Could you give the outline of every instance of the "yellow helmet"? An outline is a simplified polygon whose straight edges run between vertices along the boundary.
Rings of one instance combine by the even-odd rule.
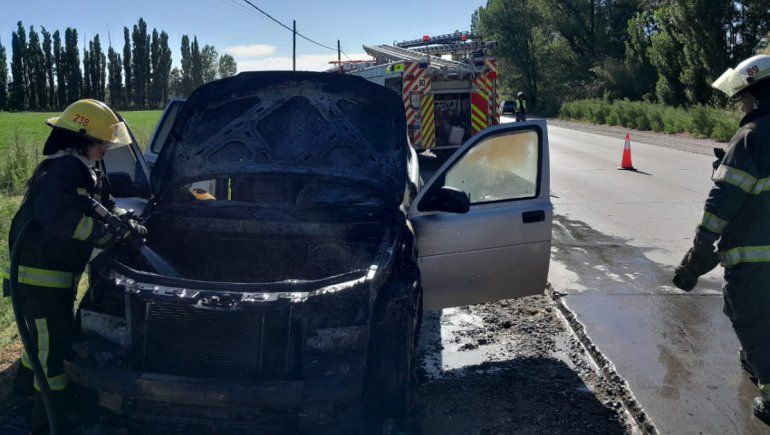
[[[81,134],[93,139],[104,142],[112,146],[126,145],[132,142],[131,137],[124,122],[120,121],[116,114],[104,103],[93,99],[81,99],[71,104],[57,117],[53,117],[46,120],[46,124],[52,127],[58,128]]]

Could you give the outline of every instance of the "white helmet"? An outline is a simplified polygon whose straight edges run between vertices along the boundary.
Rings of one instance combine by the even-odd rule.
[[[712,84],[713,87],[723,92],[730,98],[736,97],[751,86],[755,84],[759,81],[770,77],[770,56],[766,55],[756,55],[741,62],[735,69],[729,68],[715,81]]]

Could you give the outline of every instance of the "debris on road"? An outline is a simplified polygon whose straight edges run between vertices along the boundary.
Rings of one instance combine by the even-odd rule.
[[[543,295],[427,313],[424,320],[420,346],[420,353],[423,363],[419,374],[421,379],[420,420],[422,433],[475,433],[479,434],[512,433],[637,433],[636,425],[625,411],[626,391],[619,387],[619,379],[608,380],[591,360],[582,344],[572,333],[550,296]]]

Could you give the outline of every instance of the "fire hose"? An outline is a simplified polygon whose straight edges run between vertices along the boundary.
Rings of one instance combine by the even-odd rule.
[[[57,435],[59,431],[58,421],[53,408],[50,386],[38,355],[37,345],[32,339],[21,305],[19,290],[19,262],[26,235],[31,227],[31,218],[23,224],[11,253],[10,264],[9,282],[12,306],[20,337],[31,364],[33,372],[38,384],[45,409],[48,422],[49,431],[51,435]],[[97,201],[89,198],[88,206],[95,216],[105,224],[115,239],[139,251],[158,272],[167,276],[178,277],[174,270],[153,251],[146,245],[143,239],[134,233],[130,224],[108,210]]]

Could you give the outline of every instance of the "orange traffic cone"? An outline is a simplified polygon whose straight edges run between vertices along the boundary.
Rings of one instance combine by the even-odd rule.
[[[621,167],[617,169],[636,171],[637,170],[633,167],[631,155],[630,134],[627,133],[626,135],[624,148],[622,158]]]

